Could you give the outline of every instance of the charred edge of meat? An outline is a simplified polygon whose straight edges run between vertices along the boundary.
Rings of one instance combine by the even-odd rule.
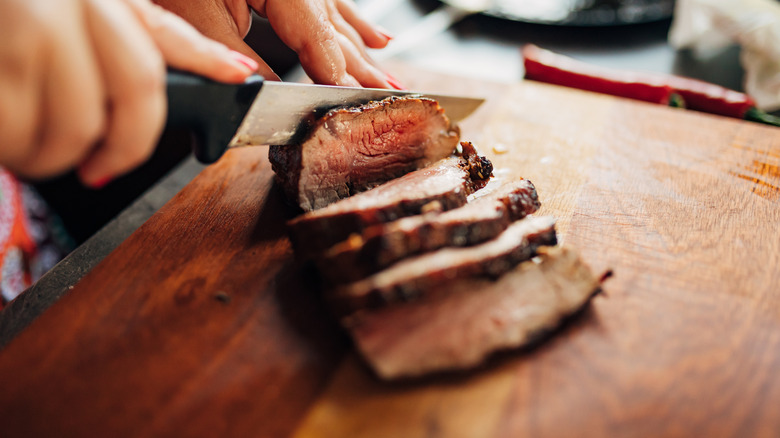
[[[553,227],[540,233],[528,235],[528,245],[522,245],[505,255],[487,259],[473,270],[466,268],[463,273],[464,276],[476,275],[496,279],[522,262],[528,260],[537,255],[537,250],[543,246],[555,246],[558,242],[555,228]],[[433,285],[436,281],[432,278],[420,278],[418,282],[413,282],[390,289],[377,295],[382,306],[401,301],[409,301],[417,298],[424,289]]]
[[[356,105],[335,107],[320,113],[323,117],[319,117],[319,120],[332,117],[339,113],[361,113],[379,108],[385,106],[389,106],[399,100],[431,102],[436,104],[437,110],[440,113],[444,113],[444,109],[440,107],[437,101],[429,98],[423,97],[397,96],[389,96],[382,99],[368,101],[364,103]]]
[[[375,309],[398,303],[417,300],[430,288],[441,282],[459,278],[480,277],[497,278],[522,262],[528,260],[537,255],[537,250],[542,246],[556,246],[558,242],[554,224],[548,228],[525,235],[525,244],[519,244],[509,251],[483,258],[480,262],[444,267],[434,272],[429,272],[425,275],[402,278],[395,284],[383,285],[358,286],[357,293],[354,288],[358,283],[337,287],[326,292],[331,311],[339,317],[363,309]]]
[[[302,158],[299,146],[285,146],[271,145],[269,148],[269,157],[276,182],[281,188],[285,196],[285,203],[301,211],[303,211],[298,202],[297,180],[302,167]]]
[[[409,199],[401,199],[389,204],[379,204],[374,207],[363,207],[352,210],[339,211],[333,215],[327,210],[339,204],[335,203],[323,209],[305,214],[288,222],[289,233],[297,255],[302,258],[310,258],[321,254],[333,245],[346,239],[353,233],[360,233],[369,226],[390,222],[400,218],[419,214],[433,202],[438,202],[437,209],[450,210],[466,204],[468,195],[485,185],[481,181],[476,185],[472,179],[471,163],[477,163],[483,171],[479,177],[486,183],[491,174],[486,172],[488,159],[479,159],[473,147],[459,155],[457,167],[467,172],[459,182],[460,186],[446,193]],[[377,192],[368,191],[355,196],[371,196]],[[400,178],[384,184],[401,184]],[[411,172],[401,178],[414,178],[415,173]],[[417,172],[425,172],[432,167],[417,170]],[[376,187],[372,190],[381,190],[384,185]],[[354,197],[339,202],[350,202]]]
[[[332,109],[314,121],[306,131],[302,141],[295,145],[283,146],[272,146],[269,150],[269,157],[278,183],[283,187],[288,203],[295,204],[305,211],[316,210],[336,201],[371,189],[387,181],[430,164],[434,161],[451,154],[459,138],[459,128],[453,124],[435,100],[420,97],[394,96],[382,100],[372,101],[359,106]],[[359,154],[359,145],[341,137],[343,132],[333,127],[356,121],[351,119],[363,118],[362,113],[370,114],[367,118],[384,117],[388,122],[398,118],[398,111],[404,112],[409,111],[426,117],[419,119],[412,117],[413,129],[406,129],[400,137],[383,142],[389,145],[399,142],[404,145],[408,144],[416,153],[408,155],[402,151],[397,155],[402,158],[391,166],[375,166],[365,165],[349,168],[337,160],[336,173],[345,177],[344,181],[336,180],[326,183],[309,184],[312,180],[311,164],[322,159],[329,163],[326,151],[324,156],[322,139],[330,139],[349,150],[348,155]],[[376,133],[374,140],[385,137],[385,133]],[[359,125],[374,126],[373,120]]]
[[[393,222],[368,227],[363,233],[354,233],[348,239],[333,246],[317,262],[318,268],[330,285],[342,284],[362,279],[406,257],[446,247],[462,247],[481,243],[497,236],[513,222],[537,211],[540,205],[535,188],[530,181],[524,179],[503,185],[490,194],[447,212],[437,209],[437,213],[406,218]],[[464,216],[465,211],[475,212]]]
[[[411,384],[420,383],[432,377],[443,378],[461,378],[476,375],[521,355],[531,354],[554,337],[566,331],[582,317],[588,317],[587,313],[592,307],[593,298],[604,293],[600,286],[591,291],[585,299],[582,305],[571,312],[563,315],[556,324],[541,328],[529,334],[526,341],[516,346],[503,346],[487,353],[483,359],[477,364],[457,365],[447,368],[440,368],[429,370],[419,373],[384,376],[378,370],[374,368],[366,354],[359,350],[358,351],[365,367],[378,378],[387,381],[391,381],[396,384]],[[341,324],[347,329],[351,323],[349,319]]]
[[[460,372],[479,369],[508,352],[515,354],[533,348],[545,337],[555,332],[586,309],[594,296],[602,291],[602,284],[577,254],[571,248],[553,247],[540,250],[540,263],[524,262],[496,281],[475,278],[436,284],[425,297],[413,303],[401,304],[378,310],[360,310],[341,319],[342,326],[349,331],[356,343],[358,351],[381,379],[405,380],[433,374]],[[534,312],[517,314],[506,305],[528,305],[534,307]],[[546,313],[540,317],[539,312],[542,308]],[[404,324],[395,326],[400,319]]]
[[[514,221],[519,220],[537,211],[541,206],[537,191],[534,185],[528,180],[522,180],[527,182],[530,189],[526,192],[519,192],[511,193],[502,201],[509,212],[510,218]]]
[[[548,231],[529,238],[529,245],[519,247],[505,256],[488,259],[481,265],[462,269],[458,276],[468,277],[473,276],[482,276],[496,279],[522,262],[534,258],[540,246],[557,246],[557,238],[555,229]],[[443,279],[431,276],[420,278],[369,294],[367,303],[369,308],[383,307],[399,302],[408,302],[418,299],[424,292],[428,288]]]
[[[420,214],[421,210],[433,200],[430,199],[421,199],[417,200],[405,200],[390,206],[369,210],[360,210],[348,212],[318,220],[306,220],[294,219],[288,223],[288,232],[296,252],[300,257],[305,259],[317,256],[334,245],[346,239],[353,234],[360,233],[369,226],[393,221],[400,218]],[[451,193],[436,199],[445,210],[453,209],[464,205],[467,200],[467,193],[461,191],[457,193]]]
[[[378,369],[374,368],[369,357],[358,348],[358,353],[366,369],[377,378],[397,384],[413,384],[420,383],[433,377],[440,378],[461,378],[479,374],[521,355],[531,354],[555,336],[564,332],[574,324],[576,324],[579,318],[588,316],[587,312],[592,308],[593,299],[604,292],[600,286],[590,292],[581,306],[575,309],[570,313],[564,314],[556,324],[541,328],[529,334],[528,339],[524,342],[516,346],[510,346],[500,347],[486,354],[484,358],[477,364],[457,365],[448,368],[444,367],[418,373],[383,376]],[[367,310],[362,310],[342,319],[342,325],[347,331],[353,324],[353,319],[359,318],[361,313]]]
[[[460,143],[461,151],[458,155],[466,159],[464,165],[468,170],[471,178],[472,192],[483,188],[488,182],[492,176],[493,168],[492,162],[487,158],[478,154],[472,142],[464,141]]]

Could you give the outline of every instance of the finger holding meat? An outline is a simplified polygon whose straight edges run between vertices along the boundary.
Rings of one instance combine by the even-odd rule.
[[[352,0],[336,0],[335,3],[338,11],[348,25],[355,29],[355,30],[367,47],[377,49],[384,48],[388,43],[391,38],[387,31],[380,27],[369,22],[360,15],[355,4]]]
[[[377,69],[365,54],[366,45],[376,48],[385,47],[389,38],[360,19],[354,10],[339,4],[345,1],[326,0],[251,0],[247,3],[261,15],[267,17],[274,30],[284,43],[296,52],[305,71],[315,82],[328,85],[363,86],[391,88],[386,76]],[[347,11],[348,20],[342,16],[342,11]]]
[[[278,76],[256,51],[247,44],[244,40],[251,27],[252,20],[251,11],[245,0],[227,0],[223,1],[203,0],[154,0],[155,3],[183,18],[203,35],[244,56],[236,59],[243,60],[248,57],[252,64],[257,64],[255,70],[267,80],[279,80]],[[218,69],[215,64],[214,69]]]

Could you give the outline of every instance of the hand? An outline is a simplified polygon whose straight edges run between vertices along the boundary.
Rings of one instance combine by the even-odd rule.
[[[144,0],[51,0],[47,1],[5,0],[0,3],[0,107],[0,165],[22,177],[37,178],[54,176],[77,167],[79,176],[86,185],[99,186],[144,162],[153,150],[163,125],[166,111],[165,88],[165,65],[205,75],[219,81],[241,82],[256,69],[254,62],[203,36],[180,18]]]
[[[322,84],[351,86],[360,85],[379,88],[390,88],[391,84],[387,75],[379,70],[367,54],[365,48],[384,48],[391,38],[361,18],[352,0],[248,0],[248,4],[260,15],[267,18],[277,35],[292,49],[296,52],[305,71],[314,81]]]
[[[253,57],[257,62],[263,62],[243,41],[250,27],[251,19],[250,8],[267,19],[281,40],[297,53],[304,69],[313,81],[321,84],[386,88],[399,87],[397,82],[379,69],[366,52],[366,47],[381,48],[386,46],[390,38],[375,26],[360,17],[352,0],[155,0],[155,2],[181,15],[207,36],[219,41],[236,50]],[[260,73],[270,79],[278,78],[264,62],[260,69]]]

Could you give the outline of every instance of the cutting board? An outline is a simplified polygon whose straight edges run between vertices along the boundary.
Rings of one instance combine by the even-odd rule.
[[[541,213],[557,216],[562,243],[577,248],[596,272],[611,268],[615,274],[589,308],[537,348],[500,354],[478,370],[398,383],[379,382],[355,354],[349,340],[324,310],[313,272],[295,261],[283,223],[293,215],[275,186],[265,147],[233,150],[201,174],[0,353],[0,429],[3,436],[124,436],[385,437],[776,436],[780,431],[780,186],[780,129],[529,82],[496,84],[423,72],[397,65],[393,71],[411,88],[488,97],[487,103],[462,125],[462,138],[472,141],[495,162],[498,174],[521,174],[536,183],[543,205]]]

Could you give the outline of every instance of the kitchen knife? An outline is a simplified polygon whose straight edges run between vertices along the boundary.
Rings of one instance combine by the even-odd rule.
[[[480,98],[461,97],[395,90],[328,86],[272,81],[264,81],[261,76],[253,75],[241,84],[226,84],[212,81],[203,77],[178,71],[169,71],[167,77],[168,114],[167,125],[171,127],[185,127],[191,129],[196,137],[194,152],[197,159],[204,163],[214,162],[230,147],[253,145],[286,145],[301,142],[314,122],[332,108],[343,106],[353,106],[392,96],[420,96],[436,100],[453,123],[461,120],[473,112],[485,100]]]

